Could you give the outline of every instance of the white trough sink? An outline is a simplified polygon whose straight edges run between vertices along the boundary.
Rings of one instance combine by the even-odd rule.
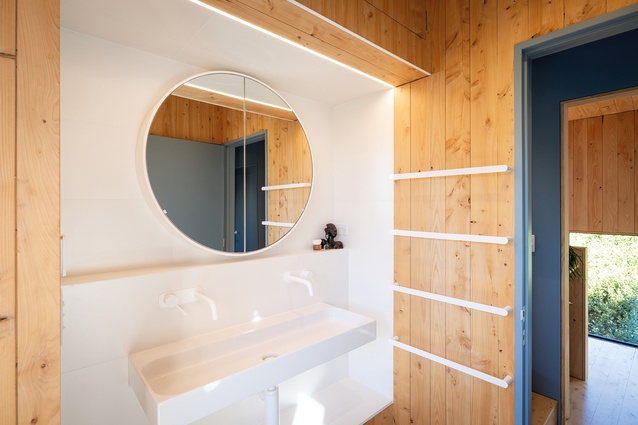
[[[300,373],[338,357],[376,339],[376,320],[328,304],[318,303],[310,306],[265,318],[259,321],[239,325],[135,353],[129,355],[129,381],[139,401],[151,422],[157,425],[183,424],[192,422],[286,380]]]

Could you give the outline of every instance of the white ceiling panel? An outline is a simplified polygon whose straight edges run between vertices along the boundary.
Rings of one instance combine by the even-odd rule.
[[[387,89],[383,85],[239,23],[210,11],[187,0],[61,0],[61,23],[64,28],[206,69],[236,71],[250,75],[279,90],[324,103],[335,105],[341,104],[369,93]]]

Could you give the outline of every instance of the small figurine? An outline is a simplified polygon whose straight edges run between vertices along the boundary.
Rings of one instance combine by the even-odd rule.
[[[323,249],[342,249],[344,244],[340,241],[334,241],[338,233],[337,228],[334,224],[328,223],[324,229],[326,237],[322,240],[321,245]]]

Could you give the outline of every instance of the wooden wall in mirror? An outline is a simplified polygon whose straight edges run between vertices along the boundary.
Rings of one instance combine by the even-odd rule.
[[[213,72],[197,76],[179,85],[166,96],[155,110],[143,148],[146,177],[154,202],[168,222],[190,240],[206,248],[229,253],[255,252],[272,245],[285,236],[301,217],[309,198],[312,180],[312,158],[306,133],[294,112],[278,94],[257,80],[240,74],[225,72]]]

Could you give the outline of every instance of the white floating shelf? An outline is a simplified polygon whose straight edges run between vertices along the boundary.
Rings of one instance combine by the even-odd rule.
[[[292,189],[310,187],[311,187],[311,183],[296,183],[292,184],[277,185],[269,186],[264,186],[262,187],[262,191],[270,191],[275,190]]]
[[[436,170],[420,172],[396,174],[391,176],[391,180],[416,179],[423,178],[446,177],[462,175],[468,175],[485,174],[507,172],[511,172],[512,170],[508,165],[497,165],[493,166],[485,166],[442,170]]]
[[[395,236],[401,236],[431,239],[454,241],[476,242],[483,243],[488,243],[504,245],[509,243],[512,241],[511,237],[491,236],[446,233],[426,232],[419,231],[399,230],[394,229],[391,233]]]
[[[296,224],[294,223],[279,222],[267,221],[262,221],[261,224],[267,226],[284,227],[288,227],[290,228],[294,226]]]

